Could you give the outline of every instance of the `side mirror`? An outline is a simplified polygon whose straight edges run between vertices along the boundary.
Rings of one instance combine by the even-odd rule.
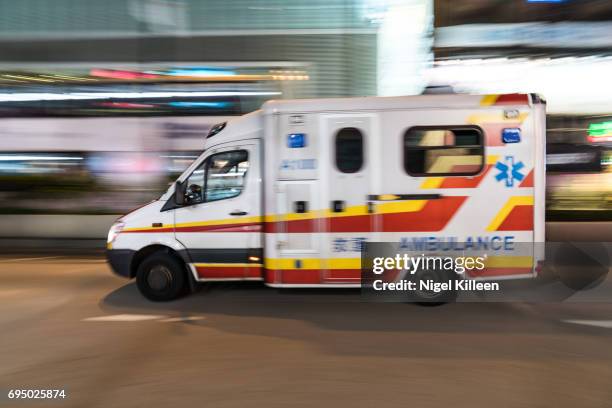
[[[178,181],[175,184],[174,198],[177,205],[184,205],[185,203],[185,184]]]

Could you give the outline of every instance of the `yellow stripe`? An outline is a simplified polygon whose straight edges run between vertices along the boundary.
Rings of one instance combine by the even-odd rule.
[[[499,155],[488,155],[486,159],[486,164],[491,165],[495,164],[498,160],[499,159]]]
[[[529,114],[526,112],[520,113],[518,117],[514,118],[506,118],[501,110],[499,113],[483,114],[476,114],[468,116],[468,123],[473,124],[499,123],[506,123],[510,124],[513,123],[517,125],[522,124]]]
[[[298,213],[276,214],[269,214],[264,217],[265,222],[280,222],[287,221],[306,220],[320,218],[325,215],[325,210],[313,210],[306,213]]]
[[[224,219],[204,221],[184,223],[175,224],[175,227],[205,226],[223,225],[230,224],[256,223],[263,222],[263,216],[253,216],[251,217],[244,217],[238,218]]]
[[[294,213],[274,215],[276,214],[270,214],[265,216],[266,222],[276,222],[315,219],[324,217],[331,218],[365,215],[369,214],[367,205],[358,205],[354,206],[346,207],[343,212],[334,212],[330,209],[322,210],[316,210],[301,214]],[[429,200],[401,200],[403,201],[385,202],[376,204],[376,213],[387,213],[410,212],[420,211]],[[397,198],[398,196],[393,196]]]
[[[331,258],[327,259],[311,258],[265,258],[264,264],[266,269],[298,270],[301,269],[307,270],[318,269],[361,269],[361,258]],[[533,258],[530,256],[490,256],[485,262],[486,267],[494,268],[517,268],[522,267],[529,268],[533,266]],[[296,261],[301,261],[301,268],[296,267]],[[208,265],[218,265],[216,264],[205,264]],[[230,265],[238,265],[236,264],[227,264]]]
[[[381,201],[387,201],[396,200],[400,197],[399,196],[392,194],[385,194],[377,196],[379,197],[376,198]]]
[[[480,104],[482,106],[490,106],[494,104],[497,100],[499,97],[499,95],[497,94],[488,94],[490,95],[486,95],[481,99]]]
[[[534,200],[533,196],[512,196],[506,203],[494,218],[490,224],[487,228],[487,231],[496,231],[503,222],[511,212],[513,208],[519,205],[534,205]]]
[[[123,231],[146,230],[150,230],[153,232],[156,230],[168,228],[190,227],[201,226],[227,225],[249,223],[260,223],[264,220],[262,216],[254,216],[252,217],[247,217],[226,219],[203,221],[185,223],[173,224],[164,224],[160,227],[150,227],[152,226],[138,227],[127,228]]]
[[[264,265],[260,263],[194,263],[193,265],[197,267],[261,267]]]
[[[314,258],[302,259],[298,260],[301,261],[301,268],[296,268],[296,261],[299,259],[294,259],[285,258],[279,259],[269,258],[265,258],[264,265],[266,269],[321,269],[321,259]]]
[[[487,268],[531,268],[533,265],[533,257],[529,256],[492,256],[488,257],[484,263]]]
[[[428,200],[407,200],[405,201],[387,202],[378,204],[376,207],[376,213],[379,214],[402,213],[403,212],[417,212],[422,210]]]
[[[265,222],[279,222],[301,220],[305,220],[316,219],[326,217],[332,218],[337,217],[342,217],[362,215],[368,214],[368,209],[366,205],[359,205],[347,207],[341,212],[334,212],[330,209],[318,210],[313,210],[306,213],[269,214],[265,216]]]
[[[427,177],[423,182],[420,187],[422,189],[434,189],[439,188],[445,179],[445,177]]]
[[[332,258],[328,259],[310,258],[265,258],[264,265],[268,269],[298,270],[303,269],[307,270],[318,269],[361,269],[361,258]],[[301,266],[300,268],[296,267],[296,261],[300,260]]]
[[[161,227],[150,227],[152,226],[136,227],[126,228],[122,230],[122,232],[135,231],[147,230],[151,230],[153,232],[160,229],[165,228],[172,228],[175,226],[172,224],[165,224]]]
[[[313,210],[306,213],[269,214],[264,217],[260,216],[225,219],[173,224],[165,224],[161,227],[135,227],[123,229],[124,231],[149,230],[153,232],[162,228],[171,228],[207,226],[240,224],[249,223],[274,222],[317,219],[325,217],[331,218],[352,216],[365,215],[369,214],[367,205],[357,205],[348,207],[343,212],[335,213],[331,209],[317,210]],[[408,200],[406,201],[389,202],[381,203],[376,205],[377,213],[386,213],[411,212],[420,211],[428,200]]]

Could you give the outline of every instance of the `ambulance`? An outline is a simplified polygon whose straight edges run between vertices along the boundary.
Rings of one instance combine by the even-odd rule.
[[[194,290],[200,283],[215,281],[261,281],[270,287],[359,287],[361,280],[361,252],[365,242],[402,242],[412,246],[424,242],[477,242],[500,246],[515,242],[536,244],[544,241],[545,181],[545,101],[536,94],[462,95],[429,95],[398,97],[374,97],[268,101],[259,110],[215,126],[203,138],[203,152],[160,198],[118,219],[108,233],[107,257],[113,272],[126,278],[135,278],[140,292],[151,301],[168,301]],[[544,256],[535,251],[532,256],[489,265],[476,279],[533,278]]]

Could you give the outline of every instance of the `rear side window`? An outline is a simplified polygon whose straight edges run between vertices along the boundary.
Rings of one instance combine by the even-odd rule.
[[[364,147],[363,134],[359,129],[352,127],[346,127],[337,132],[335,142],[335,158],[336,166],[341,173],[356,173],[362,168],[364,159]]]
[[[437,176],[448,175],[467,176],[479,174],[484,165],[484,139],[482,130],[475,126],[458,126],[456,127],[414,127],[407,130],[404,134],[403,142],[405,171],[412,176]]]

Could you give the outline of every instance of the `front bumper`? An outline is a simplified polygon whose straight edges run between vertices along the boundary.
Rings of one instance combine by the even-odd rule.
[[[133,276],[131,269],[132,260],[136,251],[127,249],[107,249],[106,254],[107,260],[110,266],[114,273],[120,276],[127,278],[132,278]]]

